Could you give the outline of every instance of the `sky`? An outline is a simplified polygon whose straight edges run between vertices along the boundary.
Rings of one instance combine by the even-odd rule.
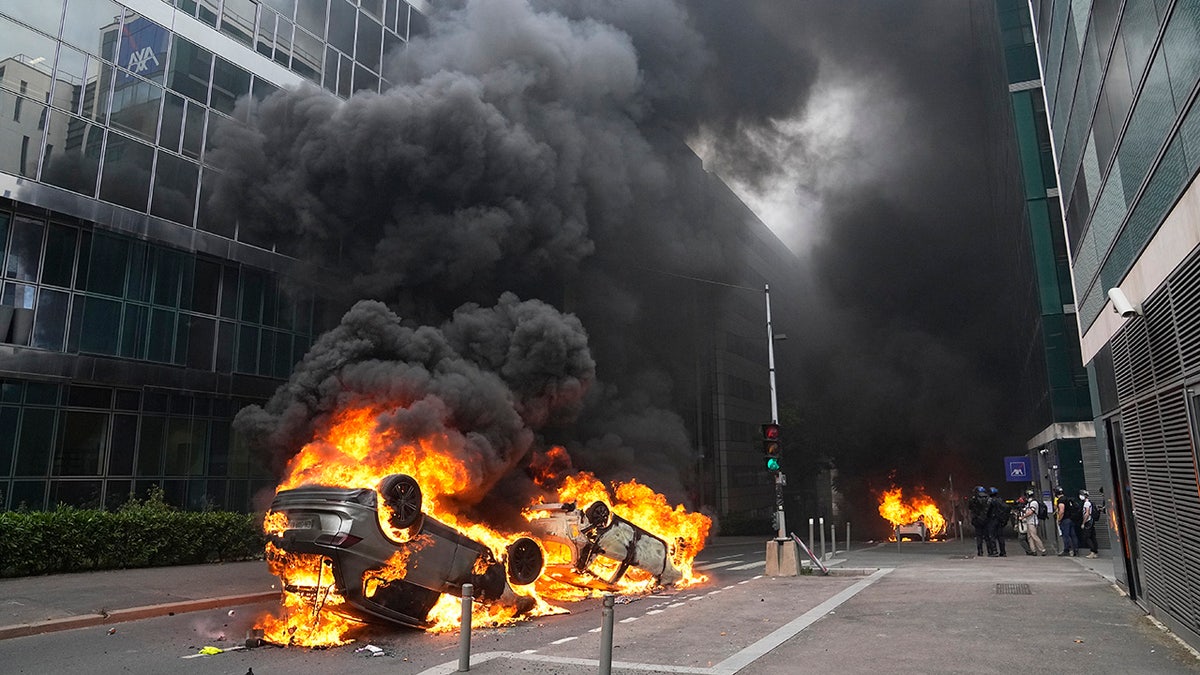
[[[412,375],[419,398],[475,381],[491,398],[472,402],[464,448],[485,454],[489,488],[463,498],[484,506],[521,488],[503,478],[519,459],[571,424],[578,434],[568,446],[578,465],[620,478],[647,472],[670,494],[681,493],[687,476],[672,474],[693,452],[681,419],[669,408],[674,373],[627,344],[614,328],[638,313],[638,288],[588,266],[606,254],[703,278],[717,278],[725,264],[718,229],[687,179],[690,160],[661,139],[682,139],[753,208],[797,257],[792,281],[805,291],[795,306],[774,308],[797,331],[779,346],[780,396],[803,423],[789,438],[788,451],[833,457],[842,474],[844,492],[859,504],[891,483],[936,492],[953,476],[956,485],[1000,480],[1000,457],[1024,450],[1017,372],[1027,346],[1017,325],[1027,282],[1019,277],[1020,200],[1003,144],[1007,93],[997,63],[998,36],[988,30],[991,2],[897,1],[779,2],[768,0],[458,0],[439,3],[429,30],[384,67],[392,88],[341,102],[312,87],[285,92],[257,106],[243,100],[238,123],[218,132],[210,157],[224,168],[207,217],[237,217],[244,232],[289,244],[295,253],[346,270],[336,286],[352,298],[380,299],[387,306],[358,305],[267,405],[246,412],[239,423],[285,454],[347,393],[327,385],[334,380],[364,399],[388,395],[389,383],[363,375],[363,362]],[[540,325],[573,347],[544,374],[528,366],[543,346],[510,351]],[[577,326],[551,305],[566,281],[593,291],[578,301],[582,315],[603,320]],[[464,423],[450,411],[426,407],[412,413],[434,429]],[[432,324],[427,330],[399,329],[397,323]]]

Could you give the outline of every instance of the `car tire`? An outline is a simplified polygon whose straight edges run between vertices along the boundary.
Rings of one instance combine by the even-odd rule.
[[[422,495],[419,485],[415,479],[405,474],[394,474],[386,477],[380,482],[379,491],[384,501],[392,512],[389,522],[392,526],[401,529],[410,527],[420,520],[422,513]]]
[[[596,501],[587,508],[585,512],[585,516],[593,528],[594,527],[606,528],[610,523],[612,514],[608,505],[601,501]]]
[[[541,575],[544,565],[544,554],[540,546],[533,539],[526,537],[521,537],[509,545],[506,550],[506,568],[508,580],[513,585],[526,585],[532,583]]]

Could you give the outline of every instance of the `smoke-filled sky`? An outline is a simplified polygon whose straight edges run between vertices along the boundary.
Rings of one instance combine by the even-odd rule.
[[[954,476],[956,486],[1002,481],[1001,456],[1024,453],[1029,402],[1021,401],[1018,378],[1029,342],[1014,326],[1024,316],[1029,280],[1017,276],[1021,200],[1011,148],[1004,151],[1007,97],[990,2],[778,2],[755,0],[744,3],[691,3],[704,8],[706,35],[723,69],[746,78],[737,89],[726,90],[725,106],[761,99],[768,123],[729,136],[713,125],[702,129],[693,144],[800,257],[811,300],[803,344],[783,343],[783,355],[805,364],[792,382],[804,420],[815,427],[805,438],[837,460],[850,493],[884,485],[891,470],[903,487],[925,486],[933,495]]]
[[[385,67],[391,89],[341,102],[314,88],[285,92],[245,112],[250,124],[222,130],[213,155],[226,171],[210,208],[236,214],[241,227],[347,272],[340,280],[347,299],[377,298],[399,314],[388,321],[430,322],[468,301],[487,308],[502,298],[510,310],[529,298],[562,305],[564,285],[590,290],[568,298],[580,314],[609,320],[584,326],[597,366],[584,400],[569,412],[594,433],[570,445],[579,465],[627,478],[639,466],[679,493],[688,477],[670,474],[695,453],[677,413],[669,411],[674,373],[620,333],[639,308],[635,283],[586,269],[590,260],[618,254],[632,264],[721,279],[728,251],[677,139],[684,140],[749,203],[797,256],[795,269],[781,272],[804,293],[774,312],[793,332],[779,348],[780,394],[805,420],[789,437],[788,452],[829,455],[839,464],[848,494],[860,499],[895,470],[898,483],[937,490],[953,472],[957,483],[1000,479],[1000,457],[1023,450],[1015,377],[1027,345],[1010,330],[1027,283],[1014,276],[1020,197],[998,146],[1007,98],[988,1],[804,2],[701,0],[460,0],[438,3],[429,29]],[[260,433],[289,428],[288,410],[321,405],[295,377],[253,421]],[[542,427],[508,410],[521,445]],[[518,401],[537,399],[545,392],[517,390],[506,395]],[[352,317],[338,330],[353,335],[360,324]]]

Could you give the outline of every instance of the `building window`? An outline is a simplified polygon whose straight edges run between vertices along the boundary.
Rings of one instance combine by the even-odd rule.
[[[17,97],[15,103],[14,108],[13,121],[20,122],[21,111],[22,109],[23,97]],[[19,89],[22,95],[26,93],[28,82],[21,80]]]

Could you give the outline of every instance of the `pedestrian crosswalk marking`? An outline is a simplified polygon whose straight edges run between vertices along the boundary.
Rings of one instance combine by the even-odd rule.
[[[761,561],[758,561],[729,568],[730,571],[742,571],[752,569],[759,567],[765,566],[766,562],[765,560]]]

